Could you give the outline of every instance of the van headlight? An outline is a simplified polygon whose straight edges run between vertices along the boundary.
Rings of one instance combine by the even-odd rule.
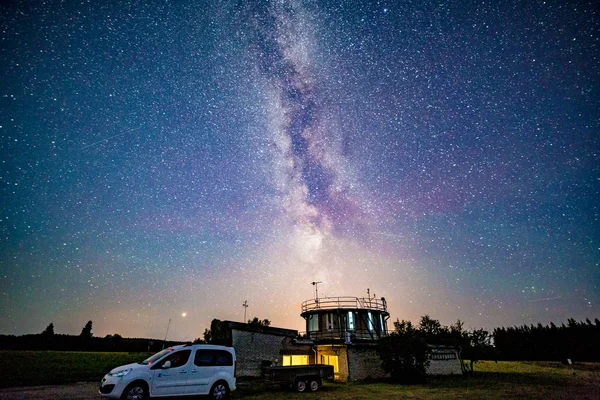
[[[107,375],[114,377],[122,377],[128,374],[131,370],[132,369],[122,369],[124,370],[120,370],[113,372],[112,372]]]

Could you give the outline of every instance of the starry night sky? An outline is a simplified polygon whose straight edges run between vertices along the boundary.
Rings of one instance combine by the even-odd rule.
[[[124,336],[162,338],[171,318],[170,340],[190,340],[200,336],[213,318],[243,321],[243,301],[248,300],[248,317],[270,318],[273,326],[304,330],[299,303],[315,296],[311,281],[320,281],[319,296],[366,296],[366,291],[387,299],[392,318],[416,320],[426,313],[448,325],[460,318],[469,327],[492,327],[600,317],[600,35],[598,10],[593,1],[342,1],[124,1],[10,1],[0,6],[0,333],[39,333],[52,321],[57,333],[78,333],[91,318],[96,336],[118,333]]]

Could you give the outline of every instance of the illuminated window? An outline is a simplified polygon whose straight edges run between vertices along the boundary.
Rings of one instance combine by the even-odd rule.
[[[321,362],[322,364],[331,365],[334,367],[334,373],[338,373],[339,369],[338,356],[332,355],[321,355]]]
[[[306,355],[283,355],[283,361],[282,365],[285,366],[304,365],[308,365],[308,356]]]
[[[384,323],[383,317],[380,313],[379,318],[380,316],[380,325],[381,333],[384,334],[385,334]]]
[[[353,330],[355,329],[354,322],[354,317],[353,312],[348,312],[348,328],[349,330]]]
[[[368,312],[368,329],[369,331],[373,331],[373,321],[371,312]]]

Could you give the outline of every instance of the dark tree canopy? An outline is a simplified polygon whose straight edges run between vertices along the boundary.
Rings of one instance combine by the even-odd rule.
[[[598,339],[600,335],[600,321],[596,317],[593,323],[589,318],[584,321],[578,322],[573,318],[569,318],[566,326],[564,323],[559,326],[553,323],[545,326],[541,324],[495,328],[493,332],[494,344],[499,359],[506,360],[544,360],[565,361],[569,358],[573,361],[600,361],[600,343]]]
[[[390,374],[393,381],[401,383],[419,383],[425,381],[429,352],[427,344],[419,334],[418,330],[413,327],[411,322],[403,320],[401,322],[397,320],[394,324],[396,330],[389,335],[381,339],[378,349],[381,360],[383,369]]]
[[[90,319],[83,328],[81,332],[80,336],[84,338],[91,338],[92,336],[92,322]]]
[[[250,325],[261,326],[270,326],[271,322],[270,320],[266,319],[261,320],[256,317],[255,316],[252,320],[248,320],[248,324]]]
[[[421,319],[418,328],[420,332],[426,336],[436,336],[442,333],[442,327],[441,323],[437,320],[432,318],[428,315],[421,316]]]
[[[54,331],[54,327],[53,323],[50,323],[42,333],[42,335],[49,337],[54,336],[55,332]]]
[[[223,345],[231,345],[231,338],[228,330],[226,325],[222,321],[218,319],[213,319],[211,322],[211,326],[210,330],[206,329],[204,333],[204,338],[207,343]]]

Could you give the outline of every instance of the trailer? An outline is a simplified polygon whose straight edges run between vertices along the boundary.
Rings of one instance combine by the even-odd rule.
[[[265,383],[279,385],[283,387],[293,388],[299,392],[308,392],[306,391],[316,392],[322,385],[323,380],[328,380],[333,382],[334,378],[334,368],[332,365],[318,364],[312,364],[310,365],[286,366],[275,366],[263,367],[263,374]]]

